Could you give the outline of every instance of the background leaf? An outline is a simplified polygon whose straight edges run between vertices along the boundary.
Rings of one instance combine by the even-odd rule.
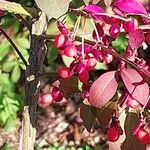
[[[125,52],[126,49],[128,45],[128,40],[125,35],[125,34],[122,33],[120,34],[119,35],[115,40],[116,41],[112,41],[112,45],[115,50],[120,53]]]
[[[36,3],[41,10],[46,13],[49,19],[53,18],[57,18],[56,19],[67,12],[69,6],[69,2],[70,4],[71,0],[45,0],[43,1],[39,0],[35,0]]]
[[[48,54],[47,55],[48,61],[50,64],[50,62],[55,60],[58,56],[58,51],[57,47],[53,46],[49,48],[48,49]]]
[[[86,5],[89,4],[90,0],[83,0]]]
[[[19,65],[16,65],[12,71],[11,78],[12,81],[16,83],[20,77],[21,73],[21,71]]]

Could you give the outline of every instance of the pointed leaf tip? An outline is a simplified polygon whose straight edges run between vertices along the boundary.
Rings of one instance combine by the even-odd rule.
[[[149,86],[141,75],[134,69],[122,69],[121,72],[121,76],[126,87],[129,92],[133,98],[134,98],[140,103],[143,105],[144,105],[149,95]]]
[[[141,15],[142,14],[147,16],[147,12],[143,5],[138,1],[136,0],[119,0],[115,2],[114,5],[116,7],[122,11],[127,13],[132,14]]]

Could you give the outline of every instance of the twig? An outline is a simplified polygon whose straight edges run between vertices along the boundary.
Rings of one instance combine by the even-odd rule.
[[[25,65],[26,67],[27,65],[27,63],[25,59],[19,50],[11,39],[7,34],[1,27],[0,30],[0,31],[6,38],[10,43],[16,52],[19,56],[19,57]]]
[[[31,31],[32,27],[32,23],[31,22],[27,22],[20,14],[15,14],[16,18],[30,31]]]
[[[81,53],[83,61],[85,57],[85,55],[84,50],[85,52],[84,45],[84,38],[85,40],[84,34],[85,30],[86,18],[83,18],[83,22],[82,31],[82,41],[81,39],[82,45],[82,50]]]
[[[27,16],[31,16],[31,14],[26,11],[20,4],[14,2],[10,2],[5,0],[0,0],[0,10],[5,10],[12,13],[26,15]]]
[[[108,47],[102,44],[98,44],[96,45],[98,49],[99,48],[100,48],[106,52],[110,54],[117,59],[120,60],[124,61],[126,63],[131,66],[135,69],[139,71],[144,71],[142,72],[146,75],[145,76],[149,77],[150,73],[149,74],[149,75],[146,74],[144,69],[139,66],[135,63],[130,61],[123,56],[119,54],[112,50],[114,49],[112,47]],[[96,43],[96,42],[86,39],[84,39],[84,43],[91,45],[95,45]],[[55,35],[46,35],[45,37],[48,39],[54,39]],[[82,42],[82,37],[78,36],[76,36],[75,39],[77,41]]]

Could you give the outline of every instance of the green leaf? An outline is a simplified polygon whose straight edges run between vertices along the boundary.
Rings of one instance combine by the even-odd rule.
[[[8,85],[10,83],[9,78],[9,74],[7,73],[0,73],[0,85]]]
[[[20,37],[16,39],[16,41],[22,48],[29,49],[30,48],[30,44],[29,40],[24,37]]]
[[[15,130],[16,126],[17,119],[13,117],[10,116],[7,120],[5,125],[4,128],[6,131],[11,132]]]
[[[17,82],[20,77],[21,73],[21,71],[19,65],[16,65],[13,70],[11,76],[11,81],[15,83]]]
[[[4,28],[7,28],[13,25],[15,21],[15,17],[14,17],[11,15],[6,15],[6,16],[2,18],[2,22],[1,23]]]
[[[72,62],[73,62],[74,58],[72,57],[68,57],[64,55],[63,54],[62,59],[63,61],[66,66],[69,67]]]
[[[25,70],[26,68],[25,64],[21,63],[19,64],[22,70]]]
[[[72,1],[70,0],[45,0],[43,1],[39,0],[35,0],[35,1],[37,5],[42,11],[46,13],[49,19],[53,18],[57,18],[56,19],[67,12],[68,11],[69,3]]]
[[[56,46],[51,46],[53,47],[48,48],[48,52],[47,59],[48,57],[48,62],[54,61],[58,56],[58,50]]]
[[[12,150],[12,147],[8,144],[4,144],[1,148],[1,150]]]
[[[108,66],[104,63],[97,62],[96,66],[95,67],[96,70],[107,70],[108,68]]]
[[[119,35],[115,40],[116,41],[112,41],[112,45],[115,50],[120,53],[126,52],[125,51],[128,45],[128,40],[125,35],[125,34],[122,33],[120,34]]]
[[[86,5],[89,4],[90,0],[83,0]]]
[[[3,64],[2,69],[4,72],[9,72],[7,73],[11,72],[15,65],[17,65],[17,62],[15,61],[7,61]]]
[[[0,43],[0,61],[9,53],[10,49],[10,43],[8,42],[2,42],[4,43]]]

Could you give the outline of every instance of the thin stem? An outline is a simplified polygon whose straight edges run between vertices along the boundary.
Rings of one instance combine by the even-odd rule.
[[[84,18],[83,21],[82,34],[82,49],[81,54],[84,61],[85,56],[84,51],[84,37],[85,39],[84,35],[85,29],[86,18]]]
[[[92,25],[95,31],[97,39],[97,43],[101,42],[100,41],[100,39],[98,31],[93,20],[91,18],[90,20]]]
[[[124,18],[120,16],[112,14],[106,13],[96,13],[93,15],[104,16],[113,17],[127,22],[132,20],[130,19],[132,18]]]
[[[80,25],[81,17],[82,16],[79,16],[75,24],[74,30],[73,31],[72,38],[76,38],[75,37],[78,31]]]
[[[144,111],[144,110],[146,107],[150,99],[150,94],[146,101],[140,112],[141,115]]]
[[[32,26],[31,22],[27,21],[19,14],[15,14],[16,18],[20,21],[21,21],[22,25],[23,24],[30,32],[32,28]]]
[[[143,30],[150,30],[150,24],[146,24],[148,25],[140,25],[139,28]]]
[[[10,43],[16,52],[19,56],[22,61],[25,65],[26,67],[27,65],[27,63],[23,56],[19,50],[11,39],[6,33],[3,29],[0,28],[0,31],[6,38]]]

